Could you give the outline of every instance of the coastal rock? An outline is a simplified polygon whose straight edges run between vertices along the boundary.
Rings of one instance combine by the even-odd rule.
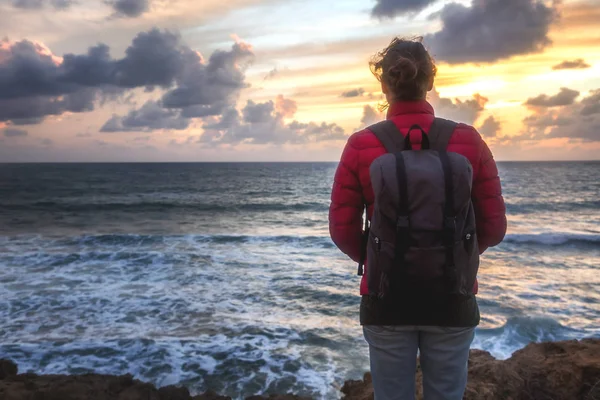
[[[17,375],[18,371],[18,368],[16,364],[8,360],[0,360],[0,379],[3,379],[7,377]]]
[[[516,352],[507,360],[496,360],[486,351],[472,350],[470,355],[469,380],[464,400],[540,400],[544,399],[561,400],[587,400],[600,399],[600,339],[587,339],[578,341],[532,344]],[[74,376],[54,375],[17,374],[17,366],[9,361],[0,359],[0,399],[5,400],[209,400],[232,400],[211,391],[192,397],[186,388],[169,386],[158,389],[152,385],[135,379],[130,375],[114,376],[91,374]],[[346,382],[341,390],[344,400],[373,400],[371,375],[367,372],[362,380]],[[308,400],[291,394],[264,396],[250,396],[245,400]],[[417,398],[422,400],[422,375],[419,367],[417,373]]]
[[[532,344],[516,352],[507,360],[496,360],[487,351],[471,350],[469,369],[469,379],[464,400],[530,400],[534,399],[571,400],[583,400],[600,399],[600,339],[586,339],[581,341],[572,341]],[[373,400],[373,391],[370,374],[365,374],[363,381],[347,381],[341,390],[345,400]],[[422,399],[422,373],[418,366],[417,371],[417,399]]]

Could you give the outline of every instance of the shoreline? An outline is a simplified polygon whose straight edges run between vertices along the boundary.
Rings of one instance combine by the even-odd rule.
[[[497,360],[484,350],[470,350],[469,379],[464,399],[469,400],[519,399],[588,400],[600,400],[600,338],[554,342],[533,343],[517,351],[507,360]],[[30,373],[18,374],[18,366],[9,360],[0,360],[0,399],[5,400],[107,400],[111,399],[128,400],[227,400],[232,398],[209,391],[192,397],[187,388],[172,385],[159,388],[136,379],[131,375],[116,376],[95,374],[71,375],[38,375]],[[346,381],[341,389],[340,398],[347,400],[368,400],[373,398],[370,374],[365,373],[363,380]],[[249,396],[245,400],[306,400],[310,399],[292,394],[266,394]],[[422,376],[419,366],[417,372],[417,400],[422,398]]]

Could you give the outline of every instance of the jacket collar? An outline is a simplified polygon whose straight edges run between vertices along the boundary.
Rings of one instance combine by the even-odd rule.
[[[387,111],[387,120],[395,116],[406,114],[429,114],[434,115],[434,111],[432,106],[425,100],[421,100],[417,101],[401,101],[391,104]]]

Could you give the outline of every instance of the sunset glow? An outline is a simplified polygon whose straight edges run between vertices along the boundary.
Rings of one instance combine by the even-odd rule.
[[[379,115],[373,114],[382,98],[380,86],[369,70],[368,60],[395,36],[422,36],[439,66],[435,87],[429,98],[439,115],[475,126],[486,139],[498,160],[571,160],[600,159],[600,3],[590,0],[556,2],[539,0],[476,0],[472,2],[424,1],[418,10],[377,7],[378,1],[346,1],[333,4],[317,1],[295,2],[267,0],[205,1],[140,0],[137,8],[119,9],[108,2],[79,2],[60,8],[45,0],[38,7],[20,8],[11,1],[0,1],[0,55],[0,162],[75,161],[337,161],[347,137]],[[449,16],[461,16],[468,29],[457,30]]]

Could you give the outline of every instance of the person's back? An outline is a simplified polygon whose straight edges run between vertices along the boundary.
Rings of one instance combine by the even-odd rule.
[[[478,289],[476,282],[469,294],[432,294],[407,285],[383,298],[370,293],[368,282],[369,262],[367,258],[360,290],[361,298],[360,321],[370,347],[371,367],[376,400],[399,399],[412,399],[414,395],[414,378],[417,349],[420,350],[424,379],[425,399],[461,399],[466,382],[468,351],[473,338],[474,327],[479,324],[479,311],[475,295]],[[370,219],[373,214],[375,197],[370,172],[371,163],[388,152],[381,140],[368,128],[351,136],[344,150],[336,173],[331,197],[330,218],[330,231],[332,239],[340,249],[356,262],[360,262],[364,251],[361,216],[365,205]],[[430,57],[420,42],[395,39],[372,64],[373,71],[382,83],[382,88],[390,104],[387,115],[404,137],[414,124],[429,133],[435,118],[433,107],[424,99],[427,91],[431,90],[436,70]],[[480,253],[502,241],[506,230],[505,210],[497,168],[489,149],[477,131],[471,126],[459,123],[451,134],[446,151],[460,154],[467,158],[473,168],[471,199],[475,213],[476,230]],[[421,148],[422,135],[412,131],[410,139],[414,151]]]

